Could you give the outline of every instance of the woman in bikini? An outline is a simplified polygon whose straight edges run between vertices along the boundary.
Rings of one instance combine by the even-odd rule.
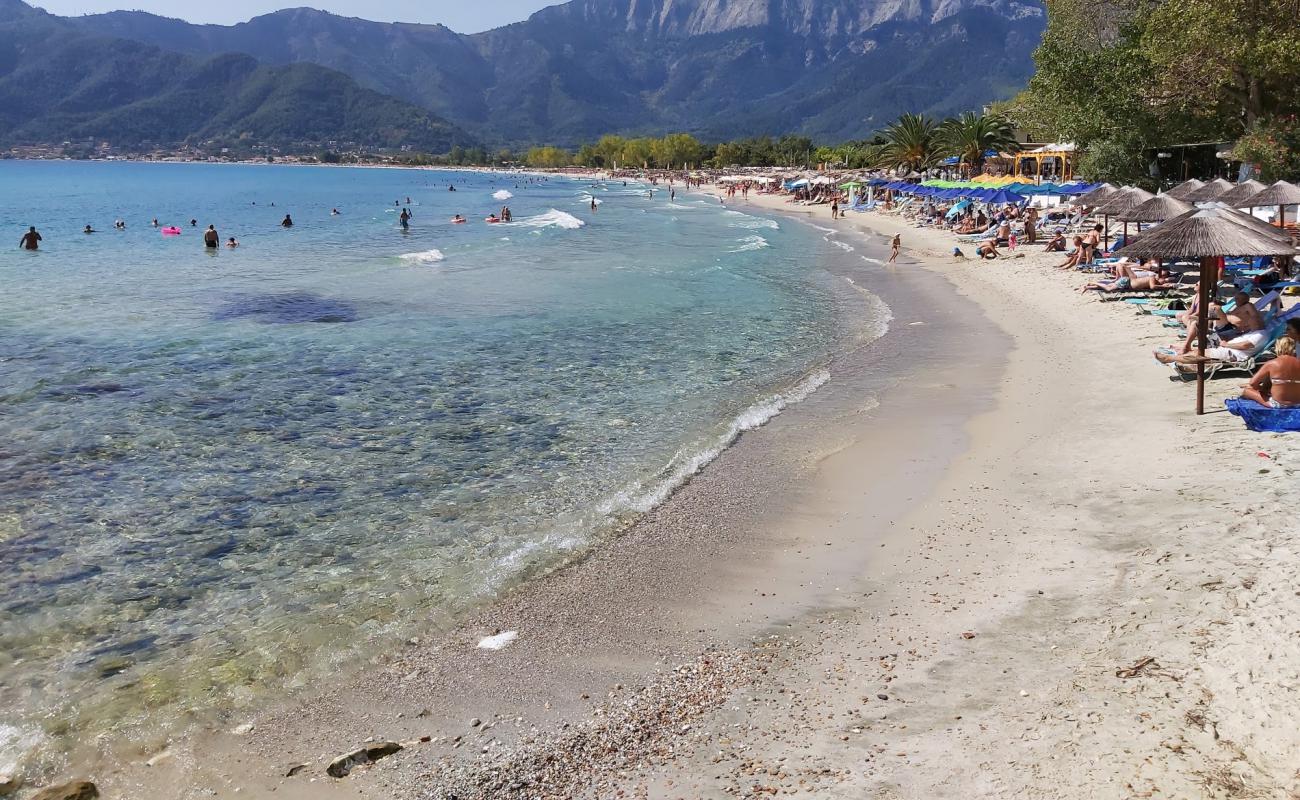
[[[1288,328],[1287,335],[1279,338],[1275,346],[1276,358],[1269,361],[1255,373],[1250,382],[1244,386],[1241,397],[1275,409],[1288,408],[1300,408],[1300,360],[1296,356],[1296,335],[1300,335],[1300,325]]]

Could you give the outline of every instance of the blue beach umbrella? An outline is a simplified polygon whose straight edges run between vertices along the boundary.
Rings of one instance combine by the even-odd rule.
[[[1023,195],[1003,189],[1000,189],[986,198],[986,203],[999,205],[1010,203],[1019,204],[1024,202],[1028,199]]]

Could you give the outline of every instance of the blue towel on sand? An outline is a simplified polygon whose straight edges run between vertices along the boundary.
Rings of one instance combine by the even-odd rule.
[[[1264,432],[1300,432],[1300,408],[1278,409],[1266,408],[1252,401],[1238,398],[1224,400],[1229,413],[1242,417],[1249,430]]]

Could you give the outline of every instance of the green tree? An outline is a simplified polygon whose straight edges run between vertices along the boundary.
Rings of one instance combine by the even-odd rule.
[[[595,155],[598,160],[598,165],[609,168],[617,168],[621,162],[626,141],[624,137],[613,135],[605,135],[598,140],[594,147]]]
[[[541,168],[557,168],[568,166],[572,160],[570,153],[563,149],[553,146],[531,147],[527,152],[524,160],[529,166]]]
[[[1220,107],[1247,129],[1261,119],[1286,111],[1294,112],[1300,93],[1296,79],[1300,72],[1300,5],[1294,0],[1167,0],[1152,6],[1144,18],[1142,44],[1151,57],[1157,79],[1148,89],[1150,99],[1159,107],[1173,106],[1197,114],[1213,113]]]
[[[653,140],[646,138],[624,139],[619,160],[620,166],[631,168],[642,168],[649,165],[653,156]]]
[[[990,114],[979,114],[965,112],[957,117],[946,120],[940,125],[937,134],[938,145],[945,154],[957,156],[962,163],[970,164],[974,173],[982,172],[987,152],[1017,152],[1020,148],[1010,121],[1003,117]]]
[[[653,141],[651,145],[652,154],[655,162],[658,166],[665,168],[674,168],[699,162],[702,149],[701,144],[691,135],[684,133],[675,133]]]
[[[906,113],[883,131],[884,145],[881,152],[883,163],[891,167],[908,170],[923,170],[937,163],[940,157],[938,136],[939,126],[934,120],[924,115]]]
[[[724,142],[717,145],[713,160],[714,166],[720,168],[735,165],[742,165],[746,154],[744,146],[737,142]]]

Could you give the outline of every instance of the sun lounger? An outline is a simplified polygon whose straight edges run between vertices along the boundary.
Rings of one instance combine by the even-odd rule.
[[[1207,379],[1220,372],[1244,372],[1252,375],[1260,364],[1272,357],[1272,348],[1285,331],[1287,322],[1293,318],[1300,319],[1300,305],[1296,305],[1284,312],[1273,316],[1267,323],[1267,335],[1261,345],[1246,358],[1238,361],[1223,361],[1211,359],[1205,362]],[[1194,379],[1196,374],[1195,367],[1190,365],[1175,365],[1175,375],[1185,380]]]

